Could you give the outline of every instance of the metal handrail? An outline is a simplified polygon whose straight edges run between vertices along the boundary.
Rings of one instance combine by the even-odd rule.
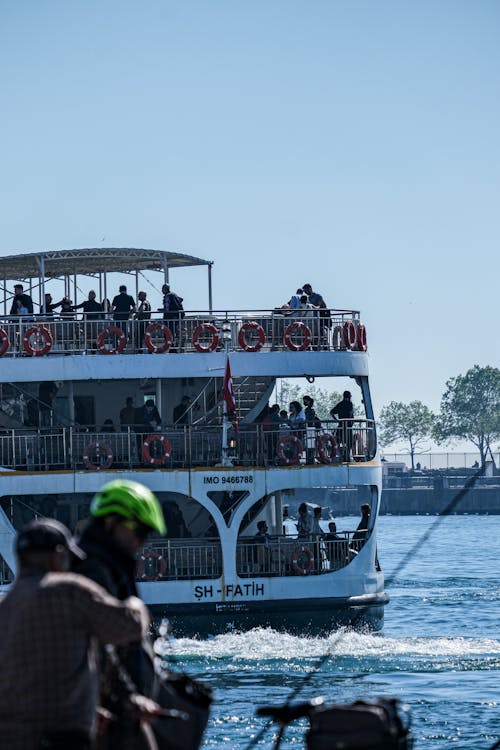
[[[112,326],[124,331],[126,341],[120,339],[120,353],[133,354],[148,352],[144,331],[151,324],[160,324],[152,335],[160,347],[166,343],[161,325],[169,326],[172,339],[168,353],[194,352],[202,350],[241,351],[244,347],[239,338],[243,326],[250,324],[258,326],[257,330],[250,328],[245,334],[259,352],[309,349],[335,351],[362,348],[356,343],[345,343],[342,331],[345,324],[352,324],[355,337],[361,324],[359,310],[330,310],[330,318],[322,318],[317,311],[296,318],[296,312],[280,308],[248,311],[188,311],[176,314],[172,313],[167,321],[160,312],[152,313],[149,320],[114,321],[103,317],[99,319],[76,314],[71,319],[57,315],[0,316],[0,327],[2,331],[2,346],[7,335],[9,344],[3,357],[16,357],[30,354],[30,345],[26,343],[26,334],[31,328],[35,349],[42,349],[47,344],[47,355],[87,354],[99,352],[101,348],[114,351],[119,337],[111,330],[103,339],[98,338]],[[294,328],[287,341],[286,330],[293,323],[303,323],[309,330],[309,343],[300,326]]]
[[[115,432],[102,432],[93,427],[54,427],[6,430],[0,437],[0,467],[22,471],[71,470],[114,468],[128,468],[149,466],[172,469],[178,468],[213,467],[222,460],[222,426],[220,422],[210,426],[186,425],[178,427],[164,427],[158,432],[128,429]],[[260,423],[240,425],[238,433],[230,432],[230,445],[229,458],[234,466],[241,467],[270,466],[279,468],[294,465],[336,464],[365,462],[374,458],[376,446],[375,420],[356,418],[352,420],[323,420],[321,427],[306,426],[299,428],[281,424],[270,430]],[[152,435],[154,439],[148,441],[148,459],[143,456],[144,441]]]

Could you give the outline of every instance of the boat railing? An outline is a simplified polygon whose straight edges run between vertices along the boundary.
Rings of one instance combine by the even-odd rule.
[[[20,316],[0,316],[0,355],[6,357],[83,354],[187,353],[219,351],[283,351],[324,350],[329,351],[366,350],[366,330],[360,319],[359,310],[331,310],[328,317],[321,317],[321,311],[309,311],[299,316],[293,311],[279,309],[245,311],[190,311],[169,314],[169,319],[165,320],[162,313],[152,313],[150,319],[117,321],[110,319],[96,319],[75,314],[73,318],[42,315]]]
[[[176,580],[218,578],[222,575],[222,553],[220,541],[214,538],[206,539],[173,539],[153,541],[143,549],[137,563],[137,581]]]
[[[5,429],[0,432],[0,467],[10,470],[25,471],[70,470],[92,470],[142,468],[186,469],[197,467],[217,467],[223,460],[222,440],[224,431],[221,424],[207,425],[185,425],[181,427],[165,427],[155,432],[131,428],[116,432],[104,432],[95,428],[57,427],[45,427],[29,429]],[[240,424],[238,432],[230,429],[225,461],[236,467],[282,467],[366,462],[374,458],[376,449],[375,420],[357,418],[350,420],[323,420],[320,427],[306,426],[291,428],[287,423],[270,430],[263,424]]]
[[[238,541],[236,549],[236,573],[241,578],[261,576],[281,577],[325,574],[345,567],[356,556],[365,541],[356,537],[360,532],[343,531],[338,533],[336,540],[319,539],[306,541],[286,536],[271,536],[265,544],[256,539],[241,537]],[[218,578],[222,575],[222,552],[219,539],[173,539],[153,541],[144,548],[137,562],[137,581],[180,580]]]

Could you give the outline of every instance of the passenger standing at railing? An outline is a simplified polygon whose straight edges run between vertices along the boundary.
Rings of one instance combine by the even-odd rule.
[[[257,523],[257,532],[253,539],[253,542],[255,546],[253,563],[257,566],[257,572],[270,572],[271,556],[270,541],[270,537],[268,533],[268,527],[265,520],[262,520]]]
[[[331,326],[331,313],[322,295],[316,292],[314,292],[310,283],[303,284],[303,289],[308,297],[308,300],[318,311],[315,315],[318,321],[318,330],[313,331],[313,348],[319,348],[326,338],[328,333],[328,330]]]
[[[141,290],[138,294],[138,298],[137,311],[134,318],[139,321],[138,326],[138,338],[139,346],[144,346],[144,337],[146,328],[148,324],[147,321],[151,320],[151,305],[147,299],[146,292]]]
[[[289,424],[292,435],[293,435],[299,439],[304,448],[304,441],[306,421],[305,414],[301,407],[300,403],[297,401],[292,401],[289,405]]]
[[[24,289],[22,284],[16,284],[14,287],[14,295],[10,312],[11,315],[33,315],[33,302],[31,296],[24,293]]]
[[[342,400],[330,410],[330,415],[333,419],[342,420],[337,431],[337,439],[340,445],[342,445],[344,454],[344,460],[348,462],[351,456],[352,436],[352,420],[354,417],[354,408],[351,399],[351,393],[348,391],[344,391]]]
[[[301,503],[298,509],[299,515],[297,522],[297,537],[299,541],[306,542],[311,542],[312,524],[312,520],[307,507],[306,503]]]
[[[94,290],[90,290],[88,294],[88,299],[78,305],[73,306],[75,310],[82,308],[83,310],[84,318],[87,322],[85,328],[86,332],[87,344],[94,348],[96,345],[98,320],[102,319],[103,315],[103,307],[96,299],[96,294]]]
[[[306,440],[307,444],[306,448],[307,464],[314,463],[315,459],[316,445],[316,430],[321,427],[321,422],[317,416],[314,407],[314,399],[308,395],[303,396],[304,411],[306,422]]]
[[[184,317],[183,298],[170,290],[169,284],[164,284],[162,287],[163,299],[163,306],[158,310],[163,312],[163,318],[170,329],[174,340],[174,344],[180,346],[181,341],[178,341],[178,336],[180,319]]]
[[[364,544],[367,538],[370,520],[371,509],[369,503],[364,503],[360,506],[361,514],[361,519],[355,532],[352,539],[355,551],[359,551]]]
[[[324,538],[324,534],[320,524],[322,510],[319,506],[314,508],[312,522],[311,533],[313,544],[314,570],[318,573],[322,571],[322,557],[323,559],[321,543]]]
[[[128,321],[132,313],[134,313],[136,308],[134,299],[127,293],[127,287],[124,285],[120,285],[119,290],[119,294],[114,297],[112,302],[113,318],[120,328],[127,333],[127,325],[124,321]]]

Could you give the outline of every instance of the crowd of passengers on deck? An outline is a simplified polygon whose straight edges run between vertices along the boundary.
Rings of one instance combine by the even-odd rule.
[[[51,336],[57,335],[58,340],[64,340],[68,344],[85,342],[85,346],[91,350],[108,349],[101,337],[107,323],[114,326],[114,333],[123,332],[124,336],[123,346],[127,339],[137,346],[154,352],[170,350],[185,343],[185,331],[181,324],[185,315],[182,297],[171,290],[167,283],[162,286],[161,305],[154,311],[145,291],[139,291],[136,300],[129,294],[125,285],[120,285],[118,293],[112,300],[105,299],[98,301],[94,290],[89,291],[87,300],[76,304],[66,295],[56,303],[48,292],[36,315],[32,297],[26,293],[22,284],[15,284],[10,313],[10,322],[34,323],[39,322],[49,324],[53,321],[65,321],[65,328],[50,329]],[[292,350],[321,349],[327,344],[332,326],[331,310],[327,306],[323,296],[313,290],[311,284],[306,283],[285,303],[274,309],[275,323],[270,329],[268,323],[251,321],[244,322],[242,326],[240,345],[245,351],[258,351],[266,340],[284,343]],[[205,322],[193,342],[194,347],[200,351],[213,351],[222,341],[216,328]],[[151,344],[149,324],[162,319],[165,330],[162,335],[167,336],[166,346]],[[355,346],[355,327],[347,321],[350,329],[346,336],[349,349]],[[197,344],[199,333],[213,340]],[[76,325],[80,309],[82,326]],[[343,347],[339,340],[338,347]]]

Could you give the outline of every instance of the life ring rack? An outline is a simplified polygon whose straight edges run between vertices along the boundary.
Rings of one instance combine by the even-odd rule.
[[[279,441],[277,449],[277,454],[282,463],[288,465],[295,465],[299,463],[303,448],[301,441],[296,435],[286,435]],[[292,446],[291,455],[287,455],[287,449],[291,448]]]
[[[206,353],[214,351],[217,347],[219,343],[219,332],[215,325],[209,322],[205,322],[198,325],[195,329],[192,336],[192,342],[195,349],[201,353]],[[209,333],[211,336],[211,340],[208,345],[204,345],[199,342],[199,338],[202,333]]]
[[[122,353],[126,345],[126,335],[121,327],[114,325],[110,325],[100,331],[97,340],[97,348],[100,353],[109,355],[112,354]],[[106,347],[106,340],[109,334],[113,334],[117,336],[117,340],[116,347],[111,349]]]
[[[25,331],[22,342],[24,350],[31,356],[43,356],[51,350],[53,342],[53,339],[49,329],[42,325],[33,325]],[[32,346],[31,339],[33,335],[37,335],[44,340],[43,346],[39,349]]]
[[[308,575],[312,569],[313,563],[313,554],[307,545],[299,544],[293,550],[290,560],[292,570],[298,575]]]
[[[2,327],[0,327],[0,357],[4,355],[8,350],[10,346],[10,339],[6,330]]]
[[[306,324],[301,321],[294,321],[287,326],[284,331],[284,343],[289,350],[294,351],[304,351],[310,346],[312,335],[310,328]],[[297,332],[302,332],[302,343],[298,344],[293,340],[293,335]]]
[[[318,457],[321,463],[327,464],[331,464],[335,459],[337,451],[337,442],[334,436],[330,433],[323,433],[317,437],[316,444]]]
[[[107,469],[111,467],[114,457],[113,453],[110,447],[107,443],[97,441],[87,445],[84,449],[82,459],[83,459],[83,463],[86,469],[98,471]],[[94,462],[94,456],[104,456],[105,460],[102,464]]]
[[[241,349],[248,352],[255,352],[260,350],[266,341],[265,331],[261,325],[255,321],[248,321],[243,323],[238,333],[238,342]],[[253,344],[248,343],[247,338],[247,332],[251,331],[257,333],[257,341]]]
[[[142,454],[143,458],[147,463],[158,466],[165,464],[170,457],[171,453],[171,445],[166,436],[159,434],[152,434],[145,438],[142,444]],[[151,455],[151,449],[150,447],[152,443],[159,443],[163,449],[162,455],[155,457]]]
[[[158,552],[152,549],[144,549],[137,562],[137,579],[140,581],[156,581],[165,576],[167,571],[167,564],[163,556]],[[154,566],[155,570],[154,572],[147,572],[146,567],[150,565],[146,562],[150,560],[155,560],[156,562]]]
[[[171,330],[166,324],[160,323],[151,323],[146,327],[144,335],[144,341],[150,353],[159,354],[166,352],[168,352],[173,342],[173,336]],[[159,345],[154,344],[152,337],[152,334],[158,331],[162,333],[164,338],[164,343]]]

